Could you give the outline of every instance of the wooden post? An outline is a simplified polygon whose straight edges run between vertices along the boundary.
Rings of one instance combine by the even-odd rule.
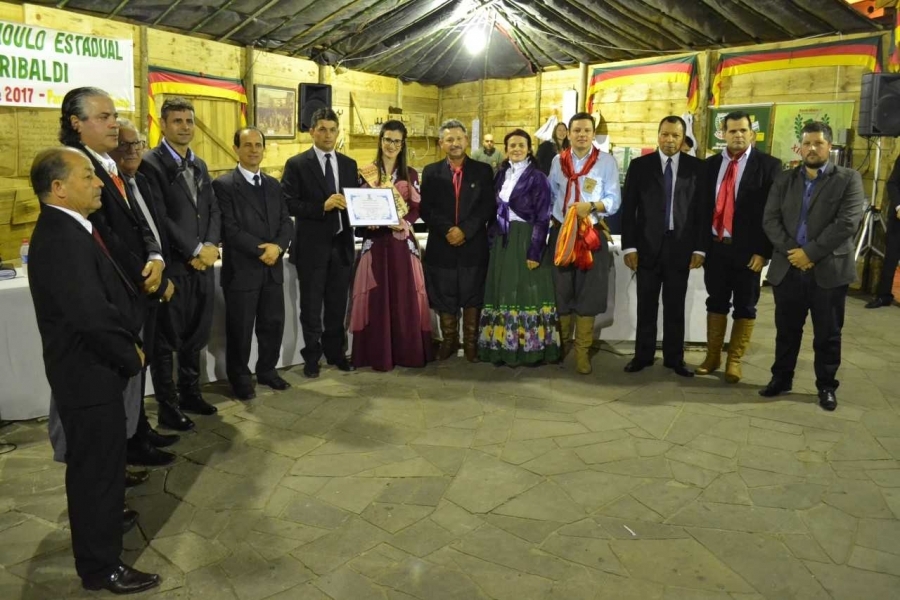
[[[702,159],[706,157],[708,133],[709,97],[712,67],[713,62],[718,60],[718,53],[714,51],[706,51],[698,56],[699,69],[698,112],[695,116],[694,127],[695,140],[696,156]]]
[[[487,133],[484,114],[485,80],[483,76],[480,80],[479,91],[478,116],[480,127],[480,134],[482,137]],[[471,140],[472,144],[476,143],[480,144],[482,140]]]
[[[148,41],[147,26],[139,26],[140,53],[139,64],[140,80],[138,88],[142,96],[140,100],[140,109],[138,130],[146,133],[149,128],[149,109],[148,105],[149,89],[149,72]]]
[[[254,86],[254,76],[253,67],[255,60],[255,50],[253,46],[249,45],[245,47],[244,60],[244,71],[245,75],[244,80],[245,91],[247,96],[247,117],[248,125],[256,123],[255,97]]]
[[[579,111],[583,111],[586,110],[587,104],[587,100],[586,96],[587,92],[588,68],[587,63],[579,62],[579,72],[578,95],[577,106]]]
[[[541,115],[542,87],[542,71],[538,71],[536,78],[535,108],[535,128],[538,129],[542,126]]]

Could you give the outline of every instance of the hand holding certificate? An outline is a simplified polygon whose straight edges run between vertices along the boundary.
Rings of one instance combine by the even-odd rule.
[[[343,191],[345,196],[350,224],[355,227],[360,226],[395,226],[401,224],[392,189],[388,188],[345,188]]]

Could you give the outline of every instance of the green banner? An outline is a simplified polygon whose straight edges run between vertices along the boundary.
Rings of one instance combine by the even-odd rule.
[[[740,111],[748,113],[751,118],[751,124],[756,136],[754,147],[764,153],[770,153],[770,129],[773,104],[756,104],[752,105],[735,105],[709,108],[709,117],[707,131],[707,156],[723,151],[726,146],[723,133],[723,121],[725,116],[731,112]]]
[[[835,144],[846,143],[846,131],[852,128],[853,122],[854,101],[845,101],[841,102],[778,103],[776,107],[772,140],[772,155],[782,160],[783,163],[794,166],[801,161],[800,148],[801,130],[805,124],[814,121],[821,121],[829,125],[833,131]]]

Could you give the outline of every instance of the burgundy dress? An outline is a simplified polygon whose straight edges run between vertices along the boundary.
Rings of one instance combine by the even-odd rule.
[[[379,371],[390,371],[394,366],[421,367],[434,359],[431,321],[419,248],[413,235],[412,224],[418,219],[420,201],[418,176],[415,169],[409,168],[409,181],[395,181],[394,186],[410,209],[402,220],[405,230],[397,232],[385,226],[377,229],[360,228],[356,231],[363,239],[362,249],[357,262],[351,295],[350,330],[353,336],[352,349],[352,364],[358,368],[367,366]]]

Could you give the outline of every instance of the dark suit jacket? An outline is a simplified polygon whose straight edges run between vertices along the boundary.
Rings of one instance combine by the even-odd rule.
[[[467,157],[463,165],[463,176],[458,211],[458,225],[455,190],[452,181],[452,174],[447,159],[427,165],[422,173],[420,216],[427,225],[429,233],[427,247],[423,259],[425,263],[440,267],[475,266],[486,263],[488,255],[488,243],[487,226],[495,216],[496,205],[494,199],[493,172],[490,166]],[[446,235],[452,226],[457,226],[465,233],[465,244],[455,248],[447,242]]]
[[[284,197],[290,213],[295,219],[295,238],[290,257],[290,261],[296,264],[300,259],[311,265],[323,265],[327,263],[332,242],[338,242],[344,252],[347,264],[352,264],[354,255],[353,232],[346,215],[346,210],[324,211],[324,204],[330,195],[325,180],[324,172],[312,147],[306,151],[288,159],[285,165],[281,183]],[[357,164],[354,160],[338,152],[334,152],[338,167],[339,194],[345,188],[360,187]],[[334,236],[339,219],[343,219],[343,230],[339,236]]]
[[[197,187],[197,203],[193,199],[184,177],[180,175],[181,169],[162,141],[157,147],[144,154],[139,170],[162,194],[164,206],[163,214],[171,259],[167,267],[170,275],[184,275],[188,273],[190,261],[198,244],[210,244],[218,247],[221,231],[220,212],[206,164],[203,160],[192,154],[192,158],[195,168],[195,180]]]
[[[762,222],[765,205],[774,178],[782,171],[780,160],[753,148],[750,152],[736,195],[734,211],[732,237],[736,260],[749,264],[751,256],[755,254],[770,259],[772,254],[772,246],[763,229]],[[706,160],[707,190],[713,217],[715,212],[716,202],[716,185],[723,158],[720,153]]]
[[[61,410],[122,401],[122,395],[127,379],[139,373],[142,367],[135,348],[141,323],[140,314],[136,302],[140,294],[122,269],[118,269],[82,225],[69,215],[51,206],[43,206],[30,242],[29,265],[29,283],[42,342],[45,371],[55,400]]]
[[[822,175],[823,180],[817,184],[810,202],[807,217],[807,242],[803,247],[804,252],[814,264],[813,271],[818,286],[827,289],[851,284],[856,278],[856,268],[854,256],[854,239],[865,211],[866,203],[861,176],[857,171],[829,163]],[[802,165],[794,169],[781,173],[772,185],[764,213],[764,229],[774,247],[773,256],[766,279],[776,286],[780,283],[791,267],[787,257],[787,251],[799,247],[795,239],[800,220],[804,183],[802,170],[806,168]]]
[[[659,152],[655,152],[632,160],[627,171],[622,200],[622,248],[637,248],[639,265],[654,268],[659,258],[666,229],[664,179]],[[689,266],[692,254],[697,251],[706,252],[711,238],[711,212],[706,191],[703,163],[697,158],[681,153],[675,182],[673,207],[674,215],[673,264]]]
[[[237,168],[213,181],[213,187],[220,206],[224,247],[221,281],[222,288],[238,290],[251,290],[260,288],[266,280],[266,273],[270,271],[275,282],[283,284],[283,269],[281,256],[271,268],[259,260],[263,252],[257,247],[263,243],[274,243],[286,251],[291,240],[293,226],[282,193],[281,184],[271,176],[262,173],[262,185],[265,202],[261,202],[259,194]]]
[[[101,194],[101,209],[90,215],[89,219],[99,230],[109,250],[139,289],[145,279],[141,274],[151,253],[163,254],[144,217],[131,208],[135,201],[126,185],[127,203],[104,167],[80,143],[71,147],[83,152],[91,161],[96,175],[103,183]],[[147,298],[158,299],[163,295],[167,285],[166,273],[157,291]],[[142,298],[141,305],[146,302]]]

